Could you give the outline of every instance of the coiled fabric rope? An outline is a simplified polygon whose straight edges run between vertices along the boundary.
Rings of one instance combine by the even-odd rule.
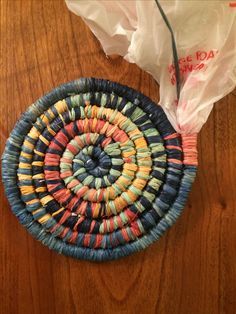
[[[33,236],[53,250],[76,258],[98,261],[116,259],[145,248],[159,238],[175,221],[182,211],[196,173],[197,166],[196,135],[181,137],[172,127],[161,107],[152,102],[148,97],[126,86],[109,81],[91,78],[81,79],[61,85],[35,102],[19,119],[9,137],[2,159],[2,174],[6,193],[14,214]]]

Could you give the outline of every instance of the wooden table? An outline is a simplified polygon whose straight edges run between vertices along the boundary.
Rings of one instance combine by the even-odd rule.
[[[184,213],[173,228],[157,243],[142,252],[117,261],[100,264],[79,261],[56,254],[29,236],[11,212],[1,185],[0,238],[0,273],[1,277],[0,314],[69,313],[109,313],[208,314],[236,314],[236,145],[236,96],[232,93],[216,104],[214,109],[199,136],[199,169],[197,178]],[[5,141],[19,116],[36,99],[59,84],[83,76],[101,77],[129,85],[158,101],[158,86],[147,73],[119,58],[114,60],[106,58],[98,42],[80,18],[69,12],[63,1],[27,1],[2,0],[1,5],[1,25],[0,118],[1,154],[4,147]]]

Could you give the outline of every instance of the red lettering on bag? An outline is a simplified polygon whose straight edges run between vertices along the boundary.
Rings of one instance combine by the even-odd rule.
[[[193,68],[193,65],[191,64],[189,64],[185,66],[186,70],[187,71],[192,72]]]
[[[215,56],[218,51],[218,50],[212,50],[208,51],[197,51],[196,54],[196,59],[201,61],[208,60],[215,57]]]
[[[174,73],[171,78],[171,84],[174,85],[176,84],[176,78]]]
[[[208,55],[207,60],[211,58],[214,58],[215,54],[214,55],[214,51],[211,50]]]
[[[189,55],[181,58],[178,60],[180,71],[181,76],[183,81],[188,77],[188,73],[190,73],[194,71],[205,70],[207,66],[205,63],[207,61],[214,58],[218,52],[218,50],[212,50],[214,49],[207,51],[202,50],[196,51],[193,55]],[[175,68],[173,64],[168,65],[168,72],[169,72],[171,76],[170,78],[171,84],[175,85],[176,81]]]
[[[207,52],[203,51],[197,51],[196,54],[196,59],[201,61],[205,60],[207,56]]]
[[[201,69],[204,67],[204,63],[200,63],[197,67],[196,69],[200,70]]]

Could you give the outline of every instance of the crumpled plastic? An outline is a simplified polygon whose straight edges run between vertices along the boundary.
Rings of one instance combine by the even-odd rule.
[[[214,103],[232,91],[236,85],[236,7],[235,2],[223,1],[187,1],[181,0],[159,1],[169,21],[174,33],[178,54],[181,79],[181,87],[180,96],[177,101],[175,68],[173,64],[172,46],[170,33],[154,0],[119,1],[73,0],[65,0],[68,8],[83,19],[98,39],[107,55],[117,54],[123,56],[128,62],[135,63],[141,68],[151,74],[160,86],[160,103],[173,126],[179,133],[186,134],[198,133],[210,114]]]

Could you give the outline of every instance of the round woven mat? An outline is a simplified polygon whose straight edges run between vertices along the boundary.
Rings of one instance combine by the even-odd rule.
[[[60,86],[38,100],[23,114],[15,126],[7,142],[2,163],[2,172],[5,190],[13,212],[30,233],[44,244],[60,253],[78,258],[98,261],[115,259],[143,249],[159,238],[181,213],[196,173],[196,163],[186,164],[182,149],[182,140],[172,127],[161,107],[142,94],[126,86],[104,80],[83,78]]]

